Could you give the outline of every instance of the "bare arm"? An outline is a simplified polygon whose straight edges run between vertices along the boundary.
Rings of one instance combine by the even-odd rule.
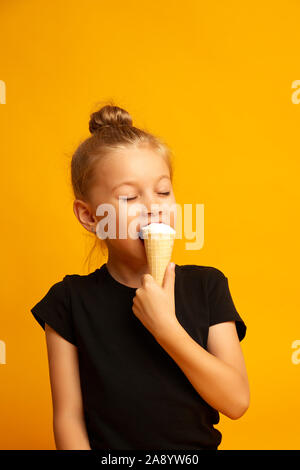
[[[213,407],[231,419],[239,419],[249,407],[250,394],[248,380],[243,356],[234,321],[230,321],[214,325],[209,328],[207,351],[194,340],[181,325],[176,323],[167,331],[162,332],[156,339],[174,360],[182,370],[201,397]]]
[[[53,426],[56,448],[58,450],[91,450],[86,428],[84,417],[78,364],[77,347],[63,338],[53,329],[47,324],[45,324],[45,329],[47,348],[53,408]]]

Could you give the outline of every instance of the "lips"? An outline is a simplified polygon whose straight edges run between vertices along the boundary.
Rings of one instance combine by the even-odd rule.
[[[146,227],[146,226],[151,224],[152,223],[150,220],[149,222],[142,225],[141,223],[138,227],[139,228],[139,232],[141,233],[142,228]],[[160,221],[154,223],[160,223],[160,224],[164,223],[164,222],[160,220]]]
[[[150,224],[152,222],[150,221],[145,224],[139,226],[139,238],[142,242],[144,246],[144,239],[142,237],[142,228],[143,228]],[[161,220],[160,220],[157,222],[155,223],[161,223],[159,224],[165,223]]]
[[[142,237],[142,226],[141,229],[139,232],[139,238],[142,242],[144,245],[144,239]]]

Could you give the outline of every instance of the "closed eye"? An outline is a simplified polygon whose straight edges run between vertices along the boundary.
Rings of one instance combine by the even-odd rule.
[[[122,196],[122,199],[124,199],[128,201],[136,199],[136,197],[128,198],[126,196]],[[168,192],[162,193],[158,193],[158,194],[166,196],[170,195],[170,191]]]

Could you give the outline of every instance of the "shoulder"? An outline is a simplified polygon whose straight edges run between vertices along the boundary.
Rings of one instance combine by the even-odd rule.
[[[91,286],[92,284],[96,282],[95,276],[95,272],[86,275],[72,274],[67,274],[62,277],[57,281],[52,284],[48,287],[46,295],[46,299],[51,298],[63,300],[66,304],[74,293],[79,293],[87,291]]]
[[[194,265],[190,264],[190,265],[176,265],[176,276],[184,281],[189,282],[187,281],[201,282],[206,288],[210,288],[214,286],[218,281],[226,279],[225,274],[221,270],[217,268],[212,266]]]
[[[69,288],[73,288],[73,287],[77,288],[87,286],[92,284],[96,282],[96,276],[98,269],[97,270],[91,273],[85,275],[75,274],[66,274],[63,278],[62,280],[55,284],[55,285],[66,286]]]

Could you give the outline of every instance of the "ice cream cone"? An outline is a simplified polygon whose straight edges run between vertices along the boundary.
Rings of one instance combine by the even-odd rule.
[[[168,225],[159,223],[152,223],[142,228],[142,237],[144,240],[144,244],[148,263],[150,271],[150,273],[160,286],[162,284],[166,268],[171,259],[174,243],[176,233],[174,229]]]

